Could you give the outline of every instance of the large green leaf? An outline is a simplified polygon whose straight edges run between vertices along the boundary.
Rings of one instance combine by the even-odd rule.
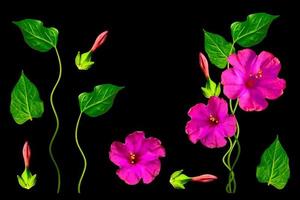
[[[235,22],[231,24],[231,32],[234,43],[238,43],[240,46],[245,47],[250,47],[255,45],[259,43],[266,37],[269,27],[274,19],[278,18],[280,16],[276,16],[265,13],[256,13],[248,16],[246,21],[242,22]]]
[[[11,98],[10,111],[14,119],[17,124],[22,124],[26,122],[27,120],[31,120],[34,118],[40,118],[42,115],[44,111],[44,105],[41,99],[40,98],[39,93],[37,88],[25,75],[23,71],[22,71],[21,75],[11,94]]]
[[[223,37],[217,34],[212,33],[205,31],[204,30],[205,50],[208,55],[210,61],[219,68],[223,69],[224,68],[226,67],[227,63],[227,59],[229,55],[233,52],[234,52],[234,48],[232,44],[231,43],[226,41]]]
[[[125,87],[121,87],[110,84],[105,84],[101,85],[95,86],[93,92],[88,93],[86,92],[80,94],[78,98],[81,112],[91,117],[96,117],[102,115],[108,111],[112,106],[115,98],[117,94],[120,90],[124,88]]]
[[[266,149],[261,158],[261,161],[257,168],[256,172],[256,176],[259,182],[263,183],[267,183],[268,185],[272,185],[276,188],[279,189],[283,189],[287,183],[290,176],[289,159],[287,154],[280,142],[278,136],[277,136],[274,142]]]
[[[48,28],[44,27],[42,22],[38,20],[32,19],[24,19],[24,20],[13,22],[15,24],[19,27],[23,35],[25,41],[29,46],[35,50],[42,52],[46,52],[50,50],[51,48],[56,47],[58,38],[58,31],[57,29],[52,27]]]

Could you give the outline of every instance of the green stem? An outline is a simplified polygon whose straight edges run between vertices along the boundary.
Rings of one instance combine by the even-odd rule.
[[[83,170],[79,180],[77,188],[77,192],[80,194],[81,193],[80,189],[81,187],[81,183],[83,179],[87,166],[87,161],[84,153],[80,146],[78,139],[78,129],[81,118],[81,117],[83,113],[81,112],[79,115],[76,125],[75,132],[75,138],[76,144],[78,148],[78,149],[80,152],[84,162]]]
[[[240,146],[239,140],[239,136],[240,130],[239,125],[237,120],[236,128],[236,132],[233,143],[230,137],[228,137],[229,144],[229,148],[225,154],[222,159],[223,163],[225,166],[229,171],[228,184],[227,182],[226,188],[226,192],[229,193],[235,193],[236,191],[236,182],[235,177],[234,168],[239,158],[241,149]],[[229,100],[229,107],[232,115],[233,114],[234,115],[236,111],[238,103],[238,99],[235,103],[235,105],[233,109],[232,100]],[[237,154],[233,162],[231,162],[231,156],[236,146],[237,146]]]
[[[56,137],[58,133],[59,127],[59,118],[56,111],[53,101],[54,94],[59,83],[61,79],[62,73],[62,66],[60,56],[58,51],[56,47],[54,47],[58,61],[59,65],[59,74],[56,82],[51,92],[50,97],[50,102],[53,113],[55,117],[56,123],[56,127],[50,142],[49,145],[49,154],[53,164],[54,164],[56,170],[57,176],[57,194],[60,192],[61,182],[60,170],[57,163],[54,158],[52,150],[53,144]]]

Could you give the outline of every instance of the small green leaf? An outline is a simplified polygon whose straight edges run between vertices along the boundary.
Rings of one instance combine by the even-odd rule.
[[[26,122],[27,120],[31,120],[34,118],[40,118],[42,115],[44,111],[44,105],[41,99],[40,98],[39,93],[37,88],[25,75],[23,71],[22,71],[21,75],[11,94],[11,98],[10,111],[14,119],[17,124],[22,124]]]
[[[212,97],[213,96],[219,96],[221,91],[220,83],[218,83],[218,85],[212,80],[209,78],[206,83],[205,87],[201,87],[202,92],[205,97],[208,98]]]
[[[170,178],[170,184],[176,189],[185,189],[185,186],[183,186],[191,180],[191,178],[182,173],[183,171],[184,170],[179,170],[172,173],[172,174]]]
[[[287,154],[280,142],[278,136],[277,136],[275,140],[264,152],[261,158],[260,164],[257,166],[256,175],[257,178],[259,182],[263,183],[267,183],[269,185],[273,185],[275,188],[279,189],[283,189],[287,183],[290,176],[289,159]]]
[[[222,69],[226,67],[228,61],[227,60],[228,56],[233,52],[235,51],[235,50],[233,46],[230,42],[228,42],[221,36],[217,34],[211,33],[204,30],[205,50],[208,55],[210,62],[218,67]]]
[[[245,47],[251,47],[259,43],[266,37],[268,30],[270,26],[273,21],[274,20],[280,16],[276,15],[272,15],[265,13],[256,13],[248,16],[246,21],[242,22],[235,22],[231,24],[231,32],[234,43],[238,43],[240,46]]]
[[[24,20],[12,22],[19,27],[23,35],[25,42],[33,49],[42,52],[46,52],[50,50],[51,48],[56,47],[58,38],[58,31],[57,29],[52,27],[48,28],[44,27],[42,22],[38,20],[32,19],[24,19]]]
[[[91,51],[85,52],[87,53],[80,54],[79,50],[75,58],[75,63],[78,69],[81,70],[88,70],[94,63],[91,59],[92,52]]]
[[[22,176],[21,178],[18,174],[17,176],[18,182],[21,187],[27,189],[26,183],[25,185],[23,178],[22,180]]]
[[[102,115],[108,111],[112,106],[115,98],[117,94],[120,90],[124,88],[125,87],[121,87],[110,84],[105,84],[101,85],[95,86],[93,92],[89,93],[85,92],[80,94],[78,98],[81,112],[91,117],[96,117]]]
[[[17,178],[20,186],[25,189],[31,189],[34,185],[35,187],[36,181],[36,174],[32,176],[32,175],[29,169],[27,168],[25,168],[21,176],[17,175]]]

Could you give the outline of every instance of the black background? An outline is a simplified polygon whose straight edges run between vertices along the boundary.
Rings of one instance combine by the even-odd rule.
[[[39,5],[24,7],[18,3],[18,9],[13,5],[3,9],[7,14],[1,13],[1,37],[2,43],[0,83],[0,128],[3,157],[0,164],[7,168],[4,172],[7,191],[17,195],[56,193],[56,175],[48,154],[48,145],[55,128],[54,117],[50,108],[49,96],[58,74],[58,64],[53,50],[47,53],[39,53],[29,48],[24,42],[21,33],[10,21],[28,18],[41,19],[47,27],[52,26],[59,30],[58,49],[61,55],[63,66],[63,75],[54,100],[61,122],[60,130],[54,145],[53,151],[62,173],[62,194],[76,193],[77,184],[83,165],[80,155],[75,146],[74,133],[75,125],[79,112],[77,96],[83,91],[91,91],[96,84],[110,83],[126,87],[118,95],[112,109],[106,115],[96,118],[83,117],[79,129],[79,139],[88,159],[88,167],[82,186],[82,193],[100,196],[104,193],[125,193],[130,195],[145,193],[164,193],[197,194],[202,197],[219,195],[226,196],[225,189],[228,173],[220,160],[228,147],[217,149],[208,149],[199,144],[193,145],[188,139],[184,129],[185,125],[188,120],[187,112],[190,107],[199,102],[207,103],[199,88],[205,84],[205,79],[198,65],[198,51],[204,51],[203,29],[222,35],[230,41],[230,24],[235,21],[243,21],[249,13],[264,12],[281,16],[271,26],[267,38],[253,49],[258,53],[263,50],[270,51],[279,58],[282,64],[282,70],[279,76],[287,80],[287,86],[284,95],[277,100],[269,102],[269,107],[263,112],[246,113],[239,110],[237,114],[241,129],[240,139],[242,150],[240,160],[236,168],[236,175],[238,186],[236,197],[245,197],[249,194],[284,195],[295,193],[299,185],[299,162],[296,158],[297,116],[294,118],[295,108],[292,100],[296,90],[295,67],[292,56],[292,36],[290,7],[286,2],[249,0],[245,1],[231,1],[223,5],[215,1],[192,5],[184,5],[180,3],[164,5],[158,4],[122,4],[106,5],[100,2],[94,3],[83,2],[78,6],[70,5],[64,9],[58,5]],[[115,175],[117,167],[109,161],[108,154],[110,145],[114,140],[124,141],[126,135],[136,130],[144,130],[147,136],[154,136],[161,140],[168,154],[162,160],[161,174],[149,185],[128,186]],[[21,70],[35,83],[45,104],[45,111],[42,118],[36,119],[21,126],[15,124],[9,112],[10,92],[20,76]],[[291,177],[285,189],[281,191],[257,182],[255,174],[262,153],[275,139],[277,133],[290,158]],[[218,181],[207,184],[188,184],[185,191],[175,191],[169,183],[170,173],[183,168],[187,175],[193,176],[211,172],[219,177]],[[18,186],[16,175],[23,172],[22,147],[27,138],[30,142],[32,152],[31,171],[39,176],[36,185],[29,193]],[[79,71],[74,64],[74,59],[78,50],[84,52],[90,48],[98,34],[105,30],[110,30],[105,44],[92,56],[96,63],[89,71]],[[210,72],[213,80],[218,80],[221,71],[211,65]]]

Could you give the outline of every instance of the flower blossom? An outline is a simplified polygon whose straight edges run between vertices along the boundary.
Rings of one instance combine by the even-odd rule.
[[[127,136],[124,143],[116,141],[111,144],[111,148],[109,153],[109,157],[112,162],[119,167],[116,173],[124,182],[130,185],[134,185],[138,183],[142,179],[145,184],[150,184],[159,173],[161,168],[160,157],[165,157],[165,150],[161,143],[159,139],[153,137],[145,138],[145,135],[143,131],[135,131]]]
[[[188,115],[192,118],[187,124],[185,129],[190,141],[195,144],[198,140],[205,146],[209,148],[215,148],[224,147],[227,142],[225,138],[230,137],[234,135],[236,130],[236,119],[234,115],[228,115],[228,104],[224,99],[214,96],[208,100],[208,104],[199,103],[189,109]]]
[[[245,111],[261,111],[267,108],[268,104],[267,99],[274,100],[281,96],[286,86],[285,80],[278,77],[281,67],[280,61],[272,54],[268,52],[263,51],[257,56],[253,50],[249,49],[243,49],[245,50],[238,51],[237,54],[233,54],[228,57],[228,61],[233,67],[226,70],[222,73],[221,82],[224,86],[224,94],[230,99],[238,99],[240,108]]]

